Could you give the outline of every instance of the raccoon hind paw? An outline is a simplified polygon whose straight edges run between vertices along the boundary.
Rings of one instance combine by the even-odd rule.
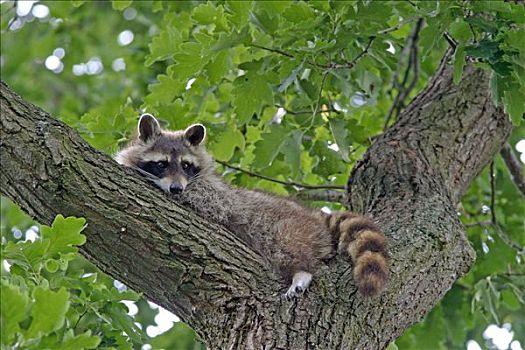
[[[301,294],[307,289],[311,282],[312,278],[312,274],[304,271],[300,271],[295,273],[292,280],[292,284],[284,295],[284,299],[290,300],[297,296]]]

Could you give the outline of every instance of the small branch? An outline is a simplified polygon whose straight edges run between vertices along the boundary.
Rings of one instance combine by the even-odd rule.
[[[511,176],[513,182],[525,197],[525,181],[523,173],[523,167],[521,163],[513,151],[510,145],[507,142],[504,147],[501,149],[500,153],[508,169]]]
[[[319,110],[320,105],[320,101],[322,97],[322,93],[324,88],[327,76],[329,72],[329,70],[326,70],[323,74],[322,80],[321,83],[315,108],[312,115],[311,122],[309,127],[310,129],[313,125],[315,120],[315,118]]]
[[[497,224],[497,220],[495,210],[495,179],[494,166],[494,162],[492,161],[490,165],[490,172],[489,176],[490,176],[491,197],[491,204],[490,208],[491,214],[491,220],[492,224],[496,226]]]
[[[17,15],[15,10],[15,16],[9,21],[7,26],[5,30],[4,28],[1,32],[3,34],[7,33],[11,28],[14,22],[19,19],[18,13]],[[1,17],[6,17],[10,12],[16,9],[17,5],[17,1],[13,2],[13,6],[10,7],[6,12],[1,14],[3,16]]]
[[[379,35],[383,35],[397,30],[403,26],[407,24],[417,20],[421,20],[423,18],[418,17],[414,17],[402,21],[397,24],[394,26],[383,30],[378,32],[377,34]]]
[[[310,110],[298,111],[294,111],[290,110],[283,106],[279,105],[276,104],[275,107],[284,109],[287,114],[295,115],[310,114],[313,112]],[[323,112],[327,112],[340,114],[343,112],[332,107],[331,107],[326,110],[323,110]]]
[[[392,117],[397,117],[404,106],[404,102],[417,83],[419,76],[418,45],[419,35],[423,24],[423,20],[421,17],[416,24],[412,34],[407,38],[407,42],[400,56],[398,68],[394,74],[392,84],[392,91],[395,87],[398,91],[398,92],[385,118],[383,129],[386,130]],[[398,78],[401,65],[407,47],[409,50],[409,57],[408,62],[403,79],[401,83],[398,82]],[[409,75],[412,70],[413,74],[411,82],[407,86]]]
[[[289,58],[295,59],[295,56],[279,49],[276,49],[267,47],[260,45],[254,44],[252,44],[249,46],[261,49],[267,51],[279,54]]]
[[[444,32],[444,34],[443,35],[446,40],[451,48],[455,51],[457,46],[457,43],[453,38],[448,32]]]
[[[345,188],[344,186],[336,185],[311,185],[299,183],[291,181],[284,181],[260,174],[234,166],[222,161],[216,160],[216,162],[224,166],[247,174],[247,175],[263,179],[269,181],[289,186],[293,186],[302,188],[307,189],[333,189],[344,190]]]
[[[490,227],[494,227],[495,232],[502,241],[507,245],[515,250],[520,254],[525,255],[525,247],[521,246],[517,243],[512,240],[502,229],[498,224],[495,224],[491,221],[481,221],[463,225],[467,228],[471,228],[477,226]]]
[[[295,196],[296,197],[303,200],[314,201],[320,201],[340,203],[344,203],[346,199],[346,194],[345,192],[327,189],[323,190],[312,190],[314,191],[307,190],[303,190],[296,193]]]
[[[490,221],[479,221],[481,222],[477,222],[465,224],[463,225],[467,228],[469,228],[479,226],[488,226],[492,225],[492,222]]]
[[[377,36],[370,36],[367,44],[363,50],[355,57],[349,62],[340,64],[333,62],[329,64],[324,66],[325,68],[332,69],[349,69],[353,68],[358,61],[360,59],[367,53],[376,37]]]

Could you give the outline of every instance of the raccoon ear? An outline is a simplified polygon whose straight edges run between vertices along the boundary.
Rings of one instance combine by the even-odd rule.
[[[138,125],[139,139],[145,142],[148,141],[157,136],[160,135],[161,131],[160,125],[156,118],[152,115],[147,113],[146,114],[142,114],[139,120]]]
[[[196,146],[201,144],[203,141],[206,135],[206,128],[201,124],[194,124],[190,126],[184,131],[184,137],[192,146]]]

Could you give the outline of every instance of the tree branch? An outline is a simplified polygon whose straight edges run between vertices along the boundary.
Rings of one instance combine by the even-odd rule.
[[[343,204],[346,200],[346,194],[345,192],[327,189],[323,190],[305,190],[299,191],[294,195],[299,199],[311,201],[320,201],[340,203]]]
[[[503,148],[502,148],[500,153],[509,171],[512,180],[521,193],[525,196],[525,181],[523,173],[523,167],[521,163],[514,153],[510,145],[507,142]]]
[[[312,185],[306,184],[290,181],[286,181],[280,180],[275,178],[260,174],[235,166],[231,165],[227,162],[216,160],[216,162],[224,166],[247,174],[247,175],[263,179],[269,181],[289,186],[299,187],[305,189],[335,189],[344,190],[345,188],[344,186],[336,185]]]
[[[406,99],[415,86],[419,78],[419,72],[418,49],[419,33],[421,30],[423,24],[423,20],[422,18],[417,21],[412,34],[408,38],[405,46],[400,55],[398,67],[393,77],[391,92],[395,87],[398,92],[385,118],[383,129],[386,130],[392,117],[397,117],[404,106],[405,99]],[[398,81],[398,77],[402,64],[405,51],[408,51],[408,62],[402,83]],[[410,73],[413,69],[413,76],[412,80],[408,86],[406,86]]]
[[[490,221],[483,221],[466,224],[465,225],[466,228],[470,228],[478,226],[492,227],[499,238],[508,246],[515,250],[520,254],[525,255],[525,248],[511,239],[503,230],[498,224],[494,224],[492,220]]]

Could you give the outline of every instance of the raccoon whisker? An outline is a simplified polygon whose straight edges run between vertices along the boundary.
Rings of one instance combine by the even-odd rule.
[[[137,171],[142,175],[152,180],[160,179],[158,177],[150,173],[149,173],[138,167],[132,167],[133,169]]]
[[[202,174],[197,174],[197,175],[193,177],[188,180],[188,184],[190,184],[204,177]]]

